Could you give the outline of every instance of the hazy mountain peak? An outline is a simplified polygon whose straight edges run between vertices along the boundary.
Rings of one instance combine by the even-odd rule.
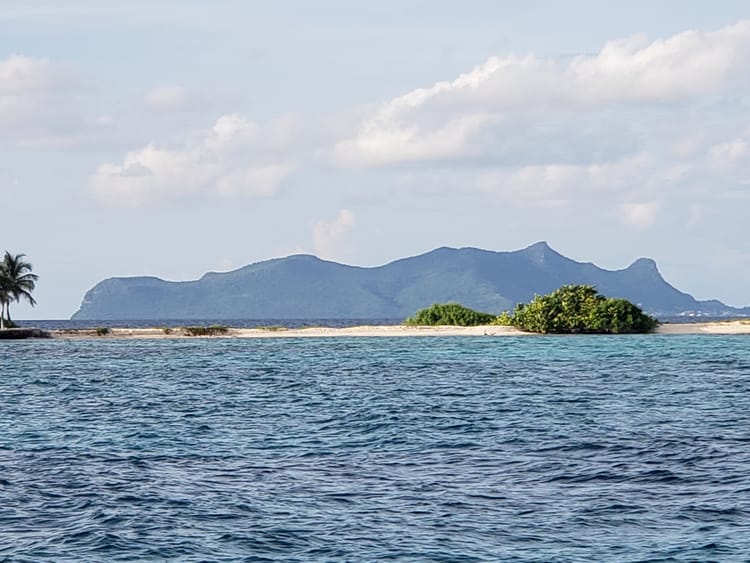
[[[555,260],[564,257],[549,246],[549,244],[545,241],[540,241],[533,244],[520,251],[524,255],[534,262],[541,265],[549,265],[550,260]]]
[[[627,269],[627,270],[660,275],[656,262],[650,258],[641,257],[634,261]]]

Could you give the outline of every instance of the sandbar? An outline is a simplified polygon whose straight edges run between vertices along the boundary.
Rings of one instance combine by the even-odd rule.
[[[512,327],[489,325],[469,327],[447,326],[365,325],[340,328],[322,327],[287,328],[283,327],[228,328],[225,333],[208,336],[190,336],[182,328],[112,328],[104,333],[99,329],[66,329],[49,331],[53,338],[64,339],[121,339],[220,338],[299,338],[322,337],[414,337],[447,336],[486,336],[493,337],[527,335],[532,336],[538,335],[521,331]],[[655,334],[677,335],[682,334],[750,334],[750,319],[698,323],[668,323],[660,325],[656,330]]]

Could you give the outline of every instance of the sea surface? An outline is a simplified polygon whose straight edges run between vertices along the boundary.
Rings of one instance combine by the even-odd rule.
[[[116,340],[112,339],[0,341],[0,561],[445,561],[750,561],[750,336],[647,335],[643,336],[578,336]]]

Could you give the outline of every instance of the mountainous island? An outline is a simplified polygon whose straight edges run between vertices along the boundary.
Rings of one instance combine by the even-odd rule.
[[[717,300],[699,301],[665,282],[652,259],[640,258],[623,270],[605,270],[591,263],[580,263],[558,253],[545,242],[538,242],[520,251],[499,252],[470,248],[440,248],[417,256],[401,259],[379,267],[357,267],[323,260],[311,255],[296,255],[263,261],[224,273],[211,272],[194,281],[172,282],[153,277],[115,277],[99,282],[85,294],[79,310],[72,316],[72,320],[189,319],[393,319],[404,318],[434,303],[455,301],[473,309],[495,313],[513,309],[517,303],[530,301],[536,294],[546,294],[565,284],[586,284],[595,286],[603,296],[625,298],[657,317],[684,315],[749,316],[750,308],[732,308]]]

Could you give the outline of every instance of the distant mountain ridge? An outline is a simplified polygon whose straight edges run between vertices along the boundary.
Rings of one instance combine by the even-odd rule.
[[[495,313],[512,309],[517,303],[529,301],[536,294],[548,293],[564,284],[592,284],[607,297],[622,297],[640,305],[646,311],[659,316],[694,314],[718,316],[750,316],[750,308],[736,309],[715,300],[699,301],[673,287],[663,279],[654,261],[641,257],[623,270],[605,270],[593,264],[576,262],[556,252],[545,242],[539,242],[521,250],[500,252],[469,248],[439,248],[421,255],[400,259],[379,267],[358,267],[323,260],[311,255],[295,255],[258,262],[233,271],[221,273],[211,272],[194,281],[174,282],[152,277],[115,277],[99,282],[85,294],[79,310],[72,316],[73,320],[178,319],[378,319],[407,317],[419,309],[440,302],[455,301],[474,309]]]

